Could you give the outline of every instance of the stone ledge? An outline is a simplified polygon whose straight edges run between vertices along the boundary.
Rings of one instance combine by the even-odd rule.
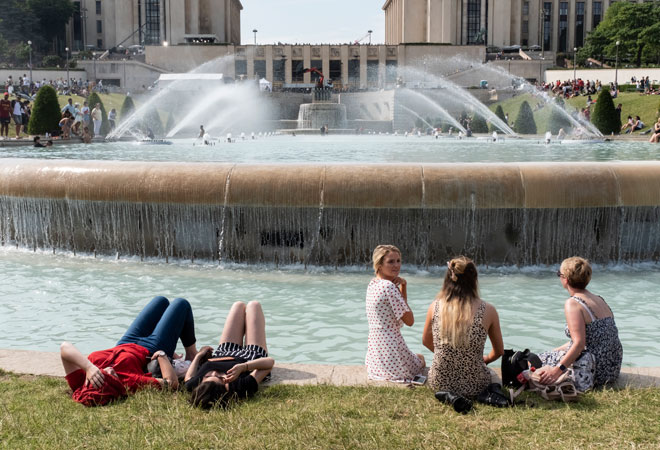
[[[310,385],[326,384],[340,386],[377,386],[408,387],[406,384],[371,381],[367,379],[364,366],[360,365],[281,364],[276,363],[272,373],[272,379],[267,385],[281,384]],[[58,353],[23,350],[0,349],[0,369],[19,374],[25,374],[63,377],[64,373]],[[635,388],[660,387],[660,368],[628,367],[622,369],[622,373],[616,384],[617,388],[631,387]]]

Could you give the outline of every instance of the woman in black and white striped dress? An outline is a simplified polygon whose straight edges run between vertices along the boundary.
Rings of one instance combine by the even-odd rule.
[[[265,318],[260,303],[255,301],[246,304],[241,302],[234,303],[226,320],[219,345],[214,352],[211,346],[202,347],[191,364],[185,377],[185,388],[192,392],[191,403],[205,409],[218,405],[224,407],[233,398],[239,399],[252,397],[258,390],[258,386],[270,372],[274,364],[274,360],[268,356],[266,343]]]

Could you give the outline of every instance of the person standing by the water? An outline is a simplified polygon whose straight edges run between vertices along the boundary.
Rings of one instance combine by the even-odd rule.
[[[11,119],[11,103],[8,99],[9,95],[6,91],[3,97],[0,101],[0,138],[8,139],[9,126]]]
[[[112,108],[108,114],[108,120],[110,127],[111,132],[114,128],[115,130],[117,113],[115,108]]]
[[[102,112],[101,110],[100,103],[96,103],[95,107],[94,108],[91,113],[91,117],[93,122],[94,128],[94,135],[95,137],[100,136],[102,121]]]

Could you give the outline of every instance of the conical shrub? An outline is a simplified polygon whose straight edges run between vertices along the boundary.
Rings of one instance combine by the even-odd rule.
[[[146,113],[143,118],[141,122],[141,128],[146,134],[149,128],[153,133],[155,138],[162,138],[164,134],[164,130],[160,116],[158,112],[155,108],[150,108]]]
[[[551,113],[549,121],[549,130],[553,134],[557,134],[562,127],[566,133],[572,126],[571,122],[567,117],[564,111],[564,103],[560,96],[555,101],[555,105],[551,105]]]
[[[119,121],[123,121],[135,111],[135,106],[131,96],[126,96],[122,104],[119,115]]]
[[[501,106],[502,105],[497,105],[496,109],[495,110],[495,115],[502,120],[502,121],[506,123],[505,114]],[[489,129],[490,132],[496,131],[500,131],[498,127],[491,123]]]
[[[604,135],[608,135],[612,133],[618,133],[621,128],[621,120],[615,108],[613,100],[608,89],[604,88],[599,95],[593,112],[591,115],[591,121]]]
[[[59,122],[61,118],[61,113],[55,89],[49,85],[45,85],[39,89],[33,106],[32,111],[28,125],[28,134],[35,135],[50,133],[59,129]]]
[[[515,121],[514,128],[515,132],[521,134],[537,134],[537,129],[532,110],[527,101],[523,101],[520,108],[518,115]]]
[[[476,114],[472,117],[471,124],[470,126],[473,133],[488,133],[488,126],[485,119],[480,115]]]

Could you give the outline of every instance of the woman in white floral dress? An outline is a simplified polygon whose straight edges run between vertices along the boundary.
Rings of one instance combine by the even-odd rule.
[[[413,353],[406,344],[400,330],[403,325],[412,326],[414,322],[414,316],[407,303],[406,279],[399,277],[401,265],[401,252],[397,247],[390,245],[379,245],[373,252],[373,265],[376,277],[369,284],[366,297],[366,310],[369,327],[368,348],[365,362],[367,367],[368,377],[375,380],[384,380],[398,382],[410,382],[416,375],[420,374],[425,366],[423,355]]]

